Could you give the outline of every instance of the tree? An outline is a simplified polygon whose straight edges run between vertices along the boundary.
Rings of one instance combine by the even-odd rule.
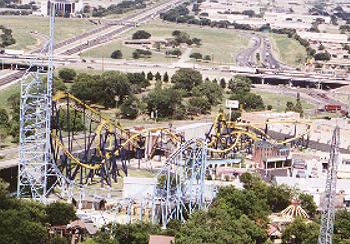
[[[123,56],[121,50],[116,50],[112,52],[111,57],[113,59],[121,59]]]
[[[147,105],[147,109],[149,113],[155,112],[157,109],[158,113],[158,117],[163,118],[167,118],[174,117],[175,115],[181,107],[182,99],[182,92],[177,89],[167,88],[165,89],[154,89],[148,93],[148,95],[143,99],[144,101]]]
[[[138,103],[138,99],[136,97],[132,96],[128,96],[121,105],[120,108],[121,113],[124,119],[125,118],[130,119],[136,119],[139,113]]]
[[[300,114],[301,117],[303,117],[303,112],[304,114],[302,106],[300,99],[299,95],[300,96],[298,93],[298,97],[296,103],[294,107],[294,111]]]
[[[331,54],[330,54],[327,52],[318,52],[320,53],[316,53],[314,56],[315,60],[324,61],[329,61],[331,58]]]
[[[181,33],[182,32],[178,30],[174,30],[172,33],[172,37],[173,35],[175,37],[180,35]]]
[[[338,238],[343,239],[350,239],[350,213],[348,210],[344,209],[336,211],[335,223],[334,227],[335,229],[334,233],[336,234]]]
[[[5,109],[1,109],[0,107],[0,128],[7,128],[9,125],[9,119],[10,121],[9,115]]]
[[[201,44],[201,39],[195,37],[193,38],[192,39],[192,43],[198,46],[202,45]]]
[[[75,70],[73,69],[68,68],[64,68],[59,71],[59,78],[60,78],[65,82],[71,82],[75,79],[76,75],[77,75]]]
[[[244,76],[238,75],[234,77],[236,78],[230,80],[228,86],[232,93],[246,93],[250,91],[251,87],[251,80]]]
[[[167,72],[165,72],[163,76],[163,81],[167,83],[168,81],[169,83],[169,77]]]
[[[272,212],[276,213],[281,211],[289,206],[292,198],[292,191],[289,187],[285,185],[281,185],[277,186],[278,185],[273,185],[268,188],[267,199],[267,203],[272,211]]]
[[[152,54],[153,53],[149,50],[137,49],[132,53],[133,58],[136,59],[143,57],[144,58],[149,58]]]
[[[173,55],[177,57],[180,57],[178,56],[182,55],[182,53],[180,49],[176,48],[176,49],[166,51],[166,55]]]
[[[224,90],[226,87],[226,82],[225,78],[221,78],[220,81],[220,85]]]
[[[301,202],[301,207],[310,215],[308,216],[313,216],[315,215],[317,210],[317,206],[316,203],[315,203],[312,195],[305,193],[300,193],[298,197],[298,198]]]
[[[160,234],[161,232],[159,225],[155,225],[150,223],[135,223],[133,224],[119,224],[113,225],[111,232],[111,236],[113,237],[115,241],[114,243],[118,243],[139,244],[147,244],[149,239],[149,235],[154,234]]]
[[[86,74],[79,74],[76,78],[76,79],[71,88],[70,91],[74,96],[84,101],[98,102],[98,96],[101,94],[96,94],[96,87],[97,87],[100,80],[100,76],[94,76]]]
[[[141,56],[142,55],[138,52],[136,51],[135,50],[132,54],[133,59],[139,59]]]
[[[48,239],[48,233],[45,225],[46,213],[44,205],[33,201],[22,200],[14,198],[10,196],[7,188],[9,184],[5,184],[0,178],[0,237],[1,243],[26,243],[30,244],[45,243]]]
[[[326,47],[322,44],[320,44],[318,48],[318,50],[324,50],[325,48]]]
[[[131,86],[127,75],[118,71],[108,71],[101,74],[101,84],[102,94],[105,96],[100,98],[100,101],[102,98],[102,103],[104,106],[113,107],[113,101],[115,101],[114,97],[118,95],[118,103],[119,105],[123,103],[124,98],[132,93]],[[112,101],[109,104],[108,101]]]
[[[228,186],[220,189],[218,193],[217,198],[214,203],[215,206],[219,206],[226,209],[230,209],[230,213],[234,218],[238,218],[242,215],[246,215],[252,220],[264,222],[268,221],[267,220],[267,216],[270,211],[266,202],[266,195],[264,195],[260,192],[257,192],[253,190],[249,190],[245,189],[241,190],[237,189],[233,186]]]
[[[187,104],[188,112],[191,114],[196,114],[194,115],[201,114],[205,114],[209,112],[211,108],[211,105],[206,98],[200,97],[193,97],[188,100],[188,106]]]
[[[192,92],[193,94],[193,96],[202,97],[206,98],[206,99],[211,105],[215,105],[219,104],[222,100],[223,96],[222,94],[223,94],[222,88],[217,84],[213,83],[209,81],[207,81],[193,88]]]
[[[155,75],[155,79],[156,81],[160,81],[162,77],[161,76],[159,72],[158,71]]]
[[[75,214],[75,210],[72,204],[68,204],[63,202],[55,202],[46,206],[45,208],[47,215],[47,222],[51,224],[52,225],[65,225],[69,223],[73,220],[77,219],[77,217]]]
[[[147,74],[147,78],[149,81],[153,80],[154,77],[151,71],[150,70]]]
[[[286,107],[285,112],[292,111],[294,110],[294,106],[293,102],[289,101],[286,102]]]
[[[319,231],[319,225],[313,222],[309,223],[305,223],[303,219],[297,218],[289,225],[287,227],[284,232],[282,236],[282,239],[284,243],[306,244],[312,244],[317,243],[318,239]]]
[[[11,118],[10,121],[10,135],[12,136],[13,140],[13,142],[17,143],[19,142],[20,124],[20,93],[16,93],[12,95],[7,99],[7,103],[9,106],[11,111],[10,114]]]
[[[209,61],[211,61],[211,56],[209,55],[205,55],[204,58],[204,60]]]
[[[143,73],[127,73],[127,77],[130,83],[136,86],[138,89],[145,88],[151,85],[150,82],[146,79],[144,71]]]
[[[50,240],[50,244],[66,244],[68,243],[68,239],[64,237],[56,236],[54,237]]]
[[[190,58],[192,58],[196,60],[202,59],[202,55],[203,54],[199,53],[195,52],[197,53],[192,53],[190,56]]]
[[[265,230],[257,225],[257,224],[246,216],[242,215],[238,218],[233,218],[230,213],[230,209],[223,209],[218,207],[209,209],[208,212],[202,211],[193,213],[187,221],[181,226],[180,230],[176,232],[176,243],[183,244],[218,243],[216,244],[237,243],[263,243],[267,240],[267,236]]]
[[[136,32],[132,35],[132,39],[149,39],[151,36],[151,34],[143,30],[140,30]]]
[[[243,109],[248,110],[256,110],[256,111],[265,109],[265,105],[264,104],[261,96],[253,93],[247,92],[249,93],[239,93],[231,95],[230,98],[232,100],[238,100]]]
[[[55,91],[55,92],[60,91],[66,91],[67,89],[66,85],[65,84],[61,79],[56,79],[58,78],[54,77],[54,82],[53,87]]]
[[[200,72],[193,69],[187,68],[180,68],[180,69],[176,71],[174,75],[172,76],[171,81],[175,84],[174,88],[187,90],[186,91],[189,93],[192,91],[193,87],[197,86],[202,83],[202,76]]]

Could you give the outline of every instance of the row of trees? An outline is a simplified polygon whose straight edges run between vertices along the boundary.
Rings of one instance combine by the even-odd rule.
[[[124,74],[119,72],[111,71],[105,72],[100,75],[94,75],[80,74],[76,76],[74,72],[67,70],[61,70],[58,77],[66,82],[75,79],[70,91],[71,93],[80,99],[87,102],[103,105],[107,108],[120,107],[122,117],[133,119],[137,117],[140,113],[157,113],[158,118],[167,118],[182,119],[189,115],[190,116],[209,113],[212,107],[221,103],[226,89],[229,94],[231,99],[239,100],[243,109],[248,110],[260,110],[264,109],[264,104],[260,96],[250,92],[251,84],[251,80],[242,76],[237,76],[228,82],[228,87],[224,78],[219,82],[215,79],[211,81],[207,79],[204,80],[200,72],[189,68],[181,68],[170,78],[167,72],[163,76],[158,72],[154,74],[152,72],[144,73],[132,73]],[[152,80],[156,81],[154,89],[145,92],[145,89],[150,85]],[[163,82],[166,83],[171,80],[172,86],[163,87]],[[57,79],[56,84],[56,90],[60,83]],[[134,95],[142,93],[142,97]],[[63,85],[61,89],[66,89]]]
[[[209,55],[204,55],[204,57],[201,53],[195,52],[196,53],[192,53],[190,56],[190,58],[192,58],[196,60],[196,61],[200,60],[211,61],[211,56]]]
[[[117,4],[113,4],[106,8],[99,6],[96,8],[92,8],[88,5],[84,7],[83,12],[84,13],[89,13],[91,12],[93,17],[101,17],[112,14],[120,14],[136,9],[141,9],[146,8],[146,3],[142,0],[137,0],[131,1],[127,0],[123,0],[123,1]]]

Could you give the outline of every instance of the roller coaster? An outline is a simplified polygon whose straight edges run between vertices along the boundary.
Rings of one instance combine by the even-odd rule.
[[[21,84],[20,143],[20,154],[17,197],[29,196],[45,203],[50,194],[55,194],[64,199],[81,201],[91,196],[95,199],[113,199],[114,209],[124,209],[130,218],[131,209],[135,204],[140,206],[140,220],[148,210],[148,218],[165,226],[172,219],[184,220],[193,210],[207,208],[215,197],[216,187],[207,183],[208,168],[213,162],[224,161],[240,154],[252,154],[254,142],[263,140],[275,144],[291,144],[291,146],[306,146],[310,125],[306,123],[306,132],[297,134],[279,141],[272,138],[268,132],[268,125],[275,123],[291,123],[295,125],[300,121],[280,122],[265,122],[261,124],[229,121],[222,112],[217,116],[211,128],[205,135],[189,140],[180,132],[173,128],[124,128],[94,107],[68,93],[59,92],[53,95],[53,47],[54,7],[50,19],[50,34],[48,74],[47,80],[43,80],[38,71],[31,80],[23,79]],[[139,199],[124,198],[113,196],[114,187],[120,178],[128,175],[128,168],[137,161],[137,168],[148,169],[147,163],[153,161],[156,165],[155,169],[157,182],[153,194]]]

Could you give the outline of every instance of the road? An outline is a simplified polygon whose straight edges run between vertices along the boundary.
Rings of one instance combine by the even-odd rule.
[[[256,61],[255,55],[258,51],[259,47],[260,48],[262,40],[261,36],[255,34],[251,34],[243,33],[242,34],[247,36],[251,38],[249,42],[253,45],[252,46],[240,52],[236,57],[236,64],[239,66],[252,67],[257,65],[255,59]]]
[[[262,62],[267,68],[278,69],[285,68],[286,66],[277,60],[273,55],[272,49],[272,45],[270,39],[267,37],[263,37],[265,38],[262,38],[261,57]]]

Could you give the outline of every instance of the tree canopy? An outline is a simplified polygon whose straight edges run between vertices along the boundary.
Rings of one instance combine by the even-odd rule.
[[[178,70],[177,70],[173,76],[172,75],[171,82],[175,84],[174,87],[178,89],[183,89],[190,93],[194,87],[200,85],[202,82],[202,76],[200,72],[193,69],[187,68],[182,68]]]
[[[60,70],[59,71],[59,78],[60,78],[65,82],[70,82],[74,80],[76,76],[77,75],[75,70],[73,69],[68,68],[64,68]]]
[[[149,39],[151,36],[151,34],[143,30],[140,30],[136,32],[132,35],[132,39]]]

